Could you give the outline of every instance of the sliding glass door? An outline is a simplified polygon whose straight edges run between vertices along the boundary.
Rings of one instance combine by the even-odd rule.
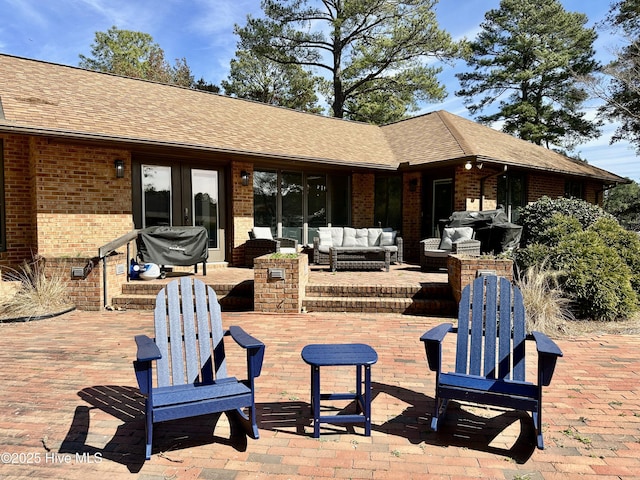
[[[301,244],[312,244],[318,228],[326,225],[345,226],[350,225],[350,183],[348,175],[335,176],[323,174],[283,171],[264,171],[256,170],[253,175],[254,181],[254,226],[269,226],[274,236],[294,238]]]

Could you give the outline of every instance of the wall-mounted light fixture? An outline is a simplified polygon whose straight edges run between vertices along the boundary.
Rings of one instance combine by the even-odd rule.
[[[115,170],[116,174],[116,178],[124,178],[124,170],[125,168],[124,164],[124,160],[118,159],[117,158],[114,162]]]
[[[474,164],[474,163],[471,162],[471,160],[467,160],[467,161],[464,166],[465,170],[470,170],[473,168]],[[475,163],[475,165],[478,169],[482,169],[483,167],[483,163],[481,162],[476,161]]]
[[[248,186],[249,184],[250,177],[250,173],[246,171],[242,170],[244,171],[241,171],[241,181],[243,186]]]

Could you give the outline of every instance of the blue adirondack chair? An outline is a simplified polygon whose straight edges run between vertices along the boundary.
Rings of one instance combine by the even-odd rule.
[[[495,276],[479,276],[474,282],[463,289],[459,306],[458,327],[454,328],[450,322],[433,328],[422,335],[430,370],[436,371],[436,384],[435,407],[430,428],[437,432],[439,423],[445,413],[448,400],[458,400],[531,412],[536,430],[537,447],[543,450],[542,419],[542,387],[550,384],[556,363],[562,352],[550,338],[539,332],[525,333],[525,311],[521,291],[507,279]],[[442,372],[442,344],[447,333],[457,331],[455,372],[446,373]],[[525,343],[527,339],[534,339],[538,354],[537,384],[525,381]]]
[[[152,454],[153,423],[220,412],[238,412],[249,433],[255,439],[259,438],[254,397],[254,379],[260,375],[266,345],[244,332],[239,326],[231,326],[226,332],[222,327],[220,307],[214,291],[200,280],[184,277],[170,283],[158,293],[155,306],[155,341],[144,335],[136,336],[137,358],[134,362],[135,373],[141,393],[146,396],[146,459]],[[247,353],[247,379],[241,380],[228,376],[223,338],[229,334]]]

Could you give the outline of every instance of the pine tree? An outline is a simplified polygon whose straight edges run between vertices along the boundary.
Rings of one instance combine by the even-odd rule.
[[[599,111],[609,120],[620,122],[612,138],[612,142],[627,140],[636,146],[636,151],[640,154],[640,0],[622,0],[613,4],[606,21],[613,30],[621,32],[626,45],[617,51],[617,58],[605,67],[604,71],[611,79],[607,87],[599,89],[596,93],[607,102]]]
[[[403,118],[408,112],[417,109],[418,102],[441,100],[445,95],[444,87],[437,80],[439,68],[427,65],[427,58],[450,58],[458,54],[458,47],[447,33],[439,29],[434,10],[436,0],[263,0],[261,5],[266,18],[248,17],[246,27],[236,27],[240,49],[283,65],[297,65],[320,77],[321,86],[319,90],[328,98],[332,116],[379,123],[385,123]]]
[[[455,94],[465,98],[465,104],[473,115],[491,108],[491,112],[476,117],[482,123],[503,122],[503,131],[539,145],[560,147],[572,150],[576,145],[599,135],[599,122],[588,121],[580,108],[589,95],[578,81],[577,76],[590,74],[600,67],[595,60],[593,45],[597,35],[593,28],[586,28],[587,19],[584,14],[566,12],[558,0],[502,0],[498,8],[487,12],[479,34],[470,46],[471,54],[466,63],[473,71],[457,74],[463,88]]]

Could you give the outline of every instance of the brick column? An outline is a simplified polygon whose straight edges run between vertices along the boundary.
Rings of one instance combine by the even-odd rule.
[[[455,301],[459,302],[461,297],[461,293],[465,286],[472,283],[475,279],[479,271],[493,271],[498,275],[513,280],[513,261],[508,259],[499,259],[491,257],[475,257],[453,254],[448,256],[448,277],[449,281]]]
[[[308,263],[308,255],[304,254],[268,254],[255,258],[254,263],[254,311],[264,312],[293,313],[300,313],[307,283],[309,274]],[[274,278],[274,273],[282,273],[282,278]]]

